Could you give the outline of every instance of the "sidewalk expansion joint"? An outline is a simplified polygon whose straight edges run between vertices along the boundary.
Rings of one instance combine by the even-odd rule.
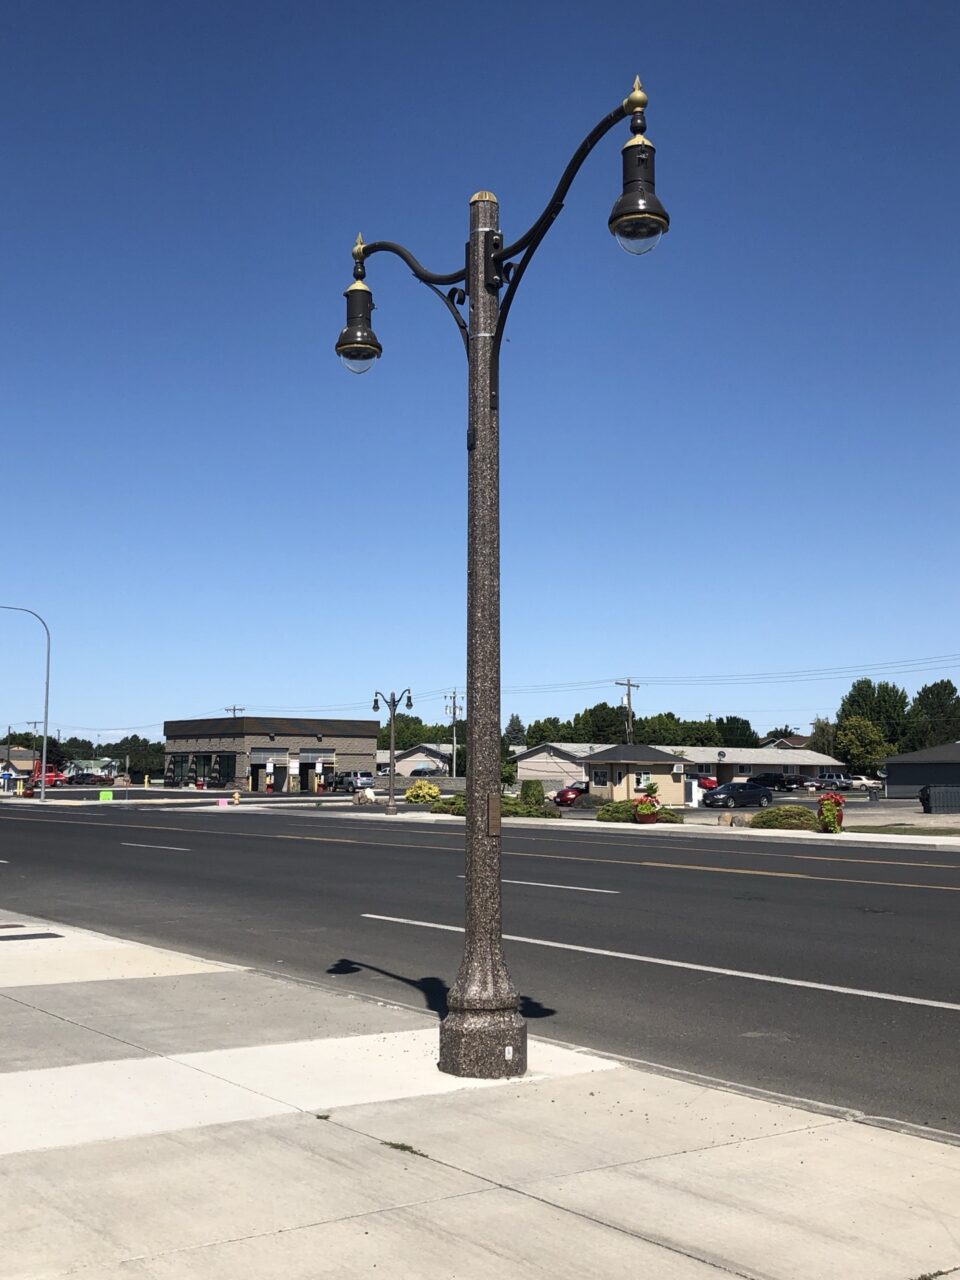
[[[439,1167],[474,1178],[487,1184],[483,1191],[466,1192],[442,1199],[462,1199],[499,1190],[543,1205],[553,1210],[631,1238],[636,1239],[711,1267],[723,1274],[735,1277],[739,1280],[767,1280],[758,1273],[736,1270],[713,1258],[694,1253],[658,1238],[611,1223],[592,1214],[562,1205],[534,1193],[523,1186],[498,1180],[418,1150],[414,1154],[415,1158],[423,1159]],[[327,1122],[345,1132],[368,1139],[372,1143],[383,1145],[382,1140],[364,1130],[352,1127],[344,1122],[338,1122],[334,1113]],[[782,1133],[718,1144],[705,1148],[694,1148],[689,1152],[664,1153],[663,1157],[651,1157],[651,1160],[738,1145],[742,1142],[757,1141],[761,1137],[780,1137]],[[568,1176],[574,1177],[587,1173],[633,1165],[640,1163],[633,1159],[576,1171]],[[783,1133],[806,1132],[806,1126],[795,1130],[784,1130]]]
[[[198,1254],[205,1250],[256,1240],[263,1240],[345,1222],[358,1221],[390,1213],[486,1195],[499,1188],[492,1185],[483,1189],[431,1196],[355,1213],[346,1213],[316,1220],[242,1235],[221,1237],[180,1248],[167,1249],[152,1253],[132,1254],[115,1260],[116,1267],[131,1263]],[[56,1273],[56,1277],[81,1276],[95,1267],[99,1275],[103,1263],[90,1263]],[[763,1280],[758,1277],[746,1275],[745,1280]],[[742,1273],[731,1273],[737,1277]]]

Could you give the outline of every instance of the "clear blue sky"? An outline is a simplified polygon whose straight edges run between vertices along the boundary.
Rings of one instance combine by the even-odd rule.
[[[304,0],[6,1],[3,105],[6,194],[0,212],[3,443],[0,524],[14,549],[0,572],[0,602],[36,608],[54,631],[51,728],[97,736],[239,704],[255,711],[367,713],[373,688],[412,686],[424,719],[442,716],[441,688],[463,685],[465,636],[465,360],[451,319],[395,258],[370,262],[383,357],[363,379],[344,373],[334,355],[354,237],[397,239],[438,272],[461,264],[469,195],[482,187],[496,191],[508,240],[534,221],[579,139],[643,77],[670,234],[650,257],[631,260],[606,231],[619,184],[622,125],[591,156],[521,287],[507,332],[502,372],[503,710],[529,719],[615,698],[612,676],[702,678],[640,690],[638,712],[745,714],[760,728],[832,712],[852,677],[725,686],[714,675],[865,666],[958,652],[958,171],[960,8],[947,0],[889,4],[686,0],[632,10],[583,4],[393,2],[352,8]],[[42,631],[30,617],[0,613],[4,727],[42,714]],[[909,689],[959,668],[956,659],[901,677]]]

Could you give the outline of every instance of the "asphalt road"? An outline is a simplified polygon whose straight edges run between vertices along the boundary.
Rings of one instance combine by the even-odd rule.
[[[960,1022],[960,855],[881,845],[863,848],[647,831],[576,830],[558,823],[550,828],[507,828],[504,837],[504,925],[508,963],[521,992],[531,1032],[721,1079],[960,1133],[960,1093],[956,1088]],[[0,906],[273,971],[441,1012],[462,951],[462,824],[408,824],[316,809],[188,811],[125,809],[16,810],[1,806],[0,828]]]

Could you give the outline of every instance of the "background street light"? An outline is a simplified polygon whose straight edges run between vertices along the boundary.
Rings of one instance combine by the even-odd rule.
[[[45,800],[48,726],[50,663],[50,652],[51,642],[49,628],[43,618],[33,610],[23,607],[16,606],[0,605],[1,609],[28,613],[38,619],[44,628],[46,635],[46,653],[43,734],[41,769],[40,797],[41,801]]]
[[[413,704],[411,692],[407,687],[399,696],[392,692],[389,697],[376,690],[372,709],[375,713],[380,711],[380,698],[384,701],[389,711],[389,770],[388,801],[386,809],[386,815],[396,815],[398,811],[395,796],[395,719],[397,707],[406,694],[405,706],[408,711],[413,709]]]
[[[502,955],[500,815],[500,702],[499,355],[506,319],[518,286],[535,251],[563,207],[564,198],[588,154],[614,125],[629,116],[632,137],[623,148],[623,185],[608,220],[609,230],[629,253],[645,253],[654,247],[669,228],[669,217],[655,194],[653,146],[644,135],[647,97],[637,77],[630,95],[594,127],[573,155],[544,211],[521,238],[505,247],[496,197],[490,191],[478,191],[469,201],[470,231],[465,268],[446,274],[431,273],[403,246],[383,240],[366,245],[359,235],[352,251],[354,283],[346,290],[347,322],[334,348],[348,370],[364,373],[380,356],[383,350],[370,324],[374,298],[365,283],[365,261],[380,251],[398,256],[444,303],[458,327],[468,358],[468,390],[467,751],[465,879],[465,948],[460,970],[448,997],[449,1013],[441,1024],[439,1067],[458,1076],[499,1077],[522,1075],[526,1068],[526,1027],[518,1012],[519,1000]],[[459,311],[469,297],[468,319]]]

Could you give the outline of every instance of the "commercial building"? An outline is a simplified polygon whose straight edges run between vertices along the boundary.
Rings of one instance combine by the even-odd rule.
[[[240,716],[165,721],[165,786],[234,786],[255,791],[315,791],[321,779],[329,786],[335,772],[360,770],[374,773],[379,722],[375,720],[325,720]]]
[[[960,743],[955,742],[892,756],[884,762],[887,769],[886,793],[889,798],[916,798],[921,787],[925,785],[938,786],[960,786]]]

